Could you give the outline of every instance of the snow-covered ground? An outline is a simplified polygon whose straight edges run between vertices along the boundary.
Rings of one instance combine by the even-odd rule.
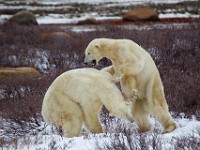
[[[117,19],[122,19],[123,12],[129,10],[132,6],[136,7],[138,4],[141,5],[148,6],[148,4],[171,4],[185,1],[183,0],[170,0],[166,1],[162,0],[145,0],[141,1],[135,0],[61,0],[57,1],[47,0],[38,0],[32,1],[34,0],[22,1],[11,1],[5,0],[4,3],[0,4],[0,11],[9,10],[13,10],[17,11],[24,10],[34,11],[36,17],[39,24],[75,24],[78,22],[87,18],[95,18],[96,20]],[[184,5],[180,7],[175,9],[171,8],[164,10],[158,10],[159,14],[159,18],[199,18],[199,13],[191,13],[193,9],[195,9],[195,11],[199,11],[199,8],[195,8],[195,6],[189,6],[186,9]],[[0,23],[4,22],[12,16],[8,14],[0,14]],[[38,12],[42,12],[44,11],[43,15],[36,13]],[[30,2],[36,2],[36,4]],[[186,12],[190,10],[191,12]],[[158,9],[160,8],[155,8]]]
[[[159,123],[153,118],[151,120],[154,130],[146,133],[140,134],[136,131],[136,126],[134,123],[130,123],[124,120],[120,120],[115,117],[110,123],[110,132],[112,129],[112,133],[90,134],[85,131],[80,137],[67,138],[60,136],[52,125],[47,125],[43,122],[39,123],[42,125],[39,128],[44,130],[34,131],[22,137],[17,139],[13,144],[5,145],[4,144],[4,148],[9,149],[21,149],[26,150],[45,149],[58,149],[81,150],[86,150],[88,149],[93,150],[100,149],[105,149],[114,145],[117,145],[122,148],[126,148],[128,150],[137,149],[141,149],[152,150],[156,148],[160,150],[173,150],[177,149],[192,150],[198,150],[200,145],[200,122],[195,119],[195,117],[188,119],[189,118],[184,118],[184,114],[181,114],[180,116],[174,119],[179,127],[176,130],[170,133],[165,134],[161,134],[161,127]],[[121,133],[117,129],[121,125],[131,131],[128,133],[125,132]],[[8,128],[10,124],[6,124],[6,120],[4,126]],[[4,132],[1,130],[2,134]]]
[[[159,18],[162,18],[160,19],[165,18],[199,18],[200,16],[196,14],[195,16],[195,14],[191,14],[186,12],[187,13],[171,13],[163,14],[159,14]]]
[[[38,17],[37,21],[38,21],[39,24],[74,24],[91,17],[95,18],[97,21],[101,20],[105,20],[114,19],[120,20],[123,18],[119,16],[111,17],[100,16],[90,15],[86,15],[82,17],[77,18],[73,18],[69,19],[63,16],[63,15],[56,14],[52,14],[47,16],[42,16]],[[159,14],[159,18],[189,18],[199,18],[199,15],[197,15],[191,14],[186,12],[186,13],[183,14],[179,13],[171,13],[163,14]]]
[[[87,14],[84,16],[76,18],[69,18],[62,14],[47,14],[49,15],[45,16],[36,15],[38,24],[74,24],[78,23],[78,22],[86,19],[91,17],[96,19],[97,21],[104,20],[108,20],[112,19],[116,20],[120,20],[123,18],[118,16],[110,17],[101,16],[91,15],[87,15]],[[181,14],[183,13],[175,13],[159,14],[159,18],[192,18],[199,18],[199,15],[196,15],[192,14],[185,12],[187,13]],[[0,18],[0,23],[2,23],[9,19],[13,15],[1,15]]]

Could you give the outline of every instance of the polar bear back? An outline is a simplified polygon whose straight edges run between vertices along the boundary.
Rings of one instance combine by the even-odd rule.
[[[106,101],[112,97],[112,93],[113,94],[118,97],[118,99],[124,100],[120,92],[115,85],[110,74],[104,71],[100,71],[92,68],[83,68],[81,69],[76,69],[68,71],[62,74],[54,80],[54,81],[49,88],[45,96],[46,97],[50,97],[52,93],[55,93],[55,90],[58,94],[61,90],[63,92],[62,94],[68,95],[71,99],[77,103],[81,103],[87,100],[83,99],[85,98],[88,100],[95,100],[98,98],[102,99]],[[105,94],[99,94],[103,92]]]

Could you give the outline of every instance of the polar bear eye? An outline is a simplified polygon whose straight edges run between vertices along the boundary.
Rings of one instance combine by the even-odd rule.
[[[90,53],[87,54],[90,55]]]

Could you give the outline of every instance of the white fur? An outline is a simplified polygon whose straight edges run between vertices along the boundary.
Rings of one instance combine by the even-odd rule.
[[[102,70],[109,72],[113,76],[114,80],[119,79],[121,85],[122,91],[126,99],[134,100],[135,98],[135,102],[133,105],[133,113],[134,119],[138,125],[140,130],[144,132],[151,129],[151,125],[149,119],[150,114],[154,115],[163,126],[164,128],[164,132],[168,132],[172,131],[176,129],[176,125],[173,121],[168,110],[168,106],[165,97],[163,85],[160,76],[159,72],[153,60],[147,51],[134,42],[130,40],[126,39],[110,39],[102,38],[98,39],[95,39],[90,42],[85,51],[85,63],[90,62],[93,60],[99,61],[101,58],[106,57],[112,61],[112,65]]]
[[[83,122],[90,131],[94,133],[98,133],[103,132],[101,125],[99,121],[99,112],[103,104],[108,109],[111,114],[124,119],[133,120],[132,115],[132,105],[126,103],[120,91],[113,82],[110,74],[106,72],[94,69],[88,68],[83,69],[75,69],[64,73],[59,76],[55,80],[51,85],[45,95],[42,107],[42,115],[44,119],[47,123],[54,123],[57,127],[61,126],[64,130],[64,136],[68,137],[79,136]]]

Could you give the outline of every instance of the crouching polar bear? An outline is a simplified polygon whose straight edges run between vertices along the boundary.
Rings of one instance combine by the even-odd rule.
[[[103,69],[103,70],[108,72],[112,75],[114,79],[119,78],[121,86],[125,99],[135,99],[135,102],[133,104],[133,116],[135,121],[139,127],[139,131],[143,132],[147,131],[151,129],[151,125],[149,120],[150,114],[154,115],[162,125],[164,128],[164,133],[172,131],[176,129],[176,125],[172,119],[168,110],[168,106],[165,99],[164,91],[162,82],[160,76],[159,72],[153,60],[147,51],[146,51],[137,44],[130,40],[126,39],[116,39],[98,38],[100,39],[95,39],[90,42],[85,51],[85,63],[94,63],[98,62],[101,58],[106,57],[112,61],[112,65]],[[134,98],[137,97],[137,99]]]
[[[86,68],[84,69],[76,69],[69,71],[65,72],[55,79],[48,89],[46,93],[43,101],[42,110],[42,115],[45,121],[46,122],[55,124],[57,128],[61,127],[64,131],[64,137],[70,137],[79,136],[82,126],[83,122],[87,129],[94,133],[99,133],[103,132],[102,127],[99,120],[99,112],[103,104],[111,114],[120,118],[129,120],[133,122],[132,111],[132,102],[125,101],[123,96],[119,89],[116,86],[112,79],[112,77],[109,73],[90,68]]]

